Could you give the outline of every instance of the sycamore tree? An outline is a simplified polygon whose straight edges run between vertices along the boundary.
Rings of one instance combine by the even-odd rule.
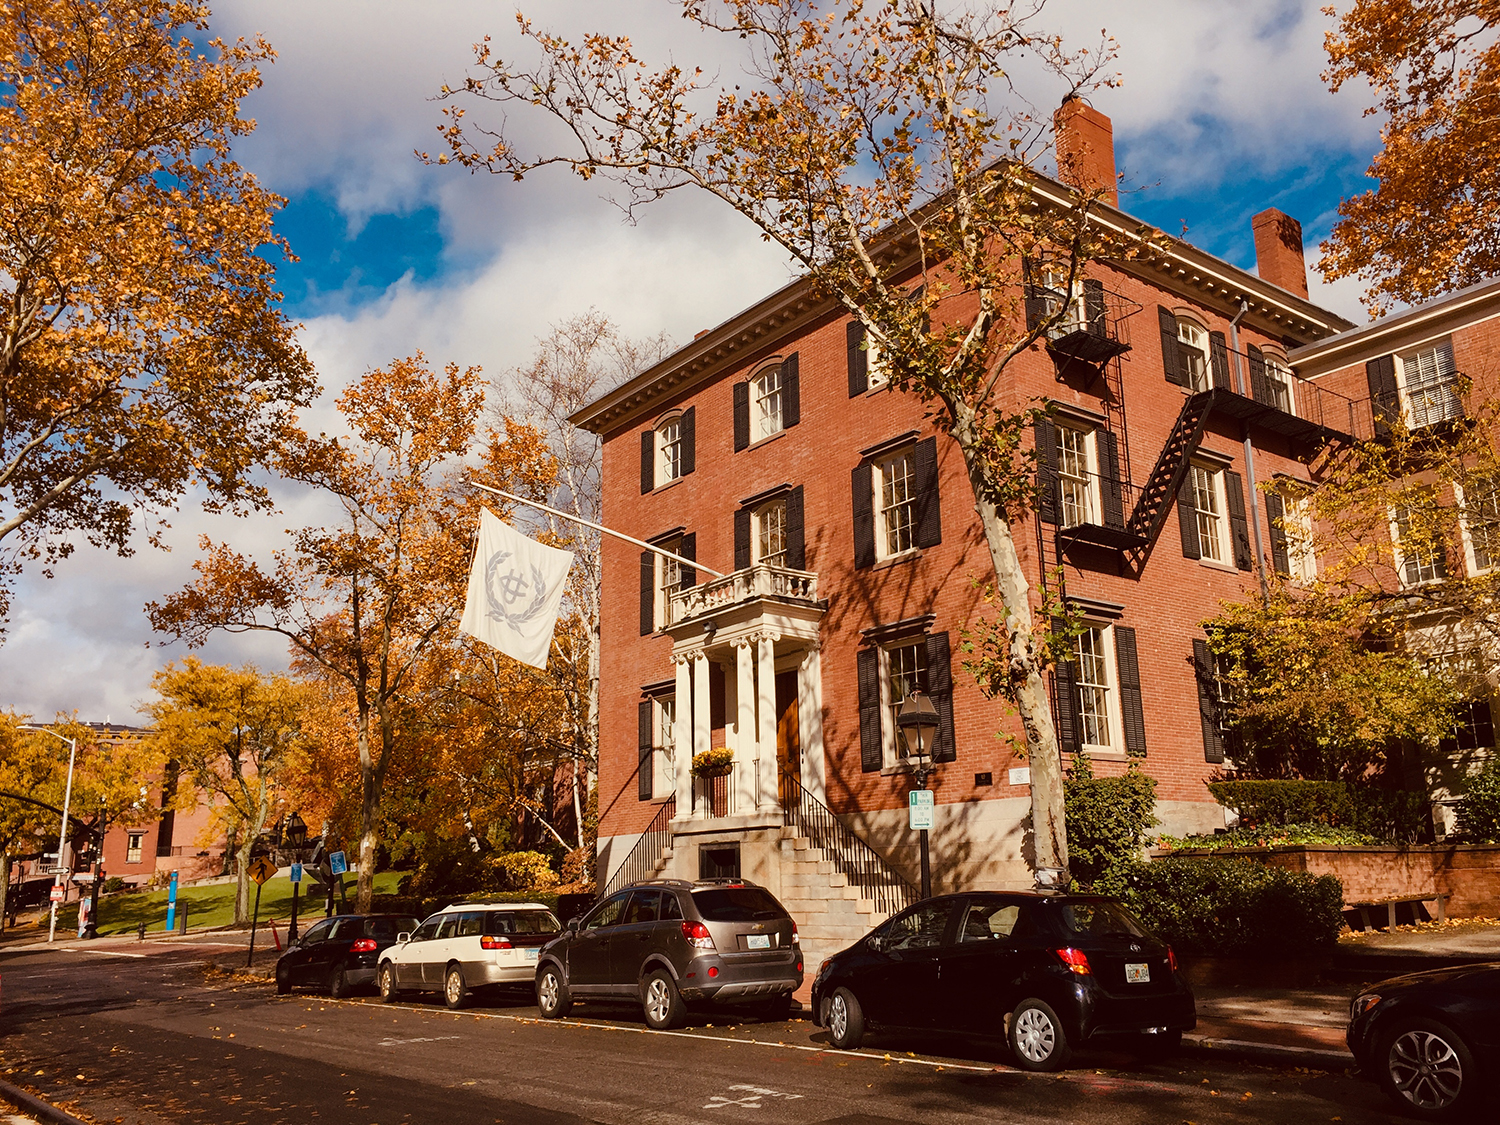
[[[1366,303],[1377,314],[1399,304],[1420,302],[1500,273],[1500,48],[1500,7],[1491,0],[1354,0],[1325,39],[1330,65],[1324,77],[1336,93],[1345,83],[1368,84],[1376,102],[1365,113],[1383,117],[1382,146],[1367,171],[1377,187],[1342,202],[1319,268],[1328,279],[1357,276],[1366,281]]]
[[[178,0],[0,0],[0,625],[6,619],[8,579],[33,560],[49,565],[82,540],[126,554],[144,513],[171,508],[192,491],[212,510],[264,507],[270,498],[251,472],[274,448],[286,411],[311,399],[315,375],[278,303],[272,260],[287,253],[271,222],[283,202],[230,159],[231,141],[255,126],[239,116],[239,102],[261,84],[257,65],[274,57],[265,42],[204,42],[208,7]],[[146,522],[154,544],[166,524]]]
[[[152,685],[160,698],[146,705],[161,752],[177,766],[179,808],[193,808],[206,799],[214,815],[213,827],[235,843],[238,880],[234,919],[241,923],[251,915],[249,866],[255,843],[272,818],[281,772],[300,735],[301,689],[285,675],[265,676],[252,666],[237,669],[203,663],[192,656],[156,672]]]
[[[358,909],[369,910],[385,779],[401,752],[413,753],[417,741],[402,738],[403,712],[421,683],[416,671],[432,648],[453,642],[462,610],[481,501],[496,506],[466,485],[467,473],[521,495],[540,498],[552,488],[556,471],[540,432],[516,422],[501,432],[481,425],[485,391],[479,368],[431,370],[420,353],[364,374],[336,400],[348,436],[293,434],[279,459],[280,472],[326,497],[328,519],[290,532],[290,547],[277,552],[269,569],[227,545],[204,540],[194,583],[146,609],[155,629],[197,647],[215,630],[271,632],[287,638],[295,658],[345,687],[353,702],[347,714],[358,761]]]
[[[1051,257],[1071,288],[1090,256],[1135,252],[1119,242],[1106,246],[1087,217],[1106,184],[1055,203],[1038,199],[1033,170],[1050,150],[1049,121],[1032,110],[1010,79],[1020,62],[1077,92],[1111,83],[1112,41],[1074,52],[1038,24],[1041,2],[1018,8],[950,5],[949,13],[924,0],[675,0],[688,23],[737,47],[736,80],[722,82],[689,65],[649,66],[626,38],[593,33],[574,43],[516,17],[534,62],[500,59],[488,37],[476,47],[475,68],[460,89],[444,89],[447,150],[431,160],[518,178],[553,165],[614,184],[626,213],[682,190],[706,192],[750,221],[835,303],[860,321],[896,387],[919,398],[960,448],[985,536],[1003,619],[1005,650],[982,684],[1008,695],[1019,713],[1031,769],[1037,866],[1066,866],[1061,764],[1044,680],[1047,646],[1033,624],[1039,607],[1020,561],[1015,526],[1033,502],[1033,456],[1026,438],[1038,404],[1020,400],[1004,376],[1065,312],[1063,304],[1029,328],[1022,308],[1021,259]],[[510,126],[525,116],[558,124],[556,148],[529,149]],[[466,107],[490,104],[508,111],[470,122]]]

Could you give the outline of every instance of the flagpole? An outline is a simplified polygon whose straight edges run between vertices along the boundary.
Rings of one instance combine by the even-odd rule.
[[[689,559],[641,540],[610,529],[586,519],[496,488],[471,480],[467,482],[474,487],[583,525],[625,541],[694,569],[702,570],[715,577],[723,579],[725,575],[693,559]]]

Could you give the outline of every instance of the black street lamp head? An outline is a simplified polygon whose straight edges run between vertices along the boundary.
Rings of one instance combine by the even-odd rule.
[[[915,758],[918,764],[931,757],[939,725],[939,715],[931,699],[924,692],[916,691],[907,696],[898,710],[897,723],[903,735],[903,757]]]
[[[286,821],[285,833],[288,844],[294,848],[300,848],[306,843],[307,835],[307,827],[300,815],[294,812]]]

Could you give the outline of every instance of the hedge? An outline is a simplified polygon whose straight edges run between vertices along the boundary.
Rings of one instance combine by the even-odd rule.
[[[1318,823],[1353,829],[1384,842],[1408,844],[1430,839],[1431,826],[1428,794],[1419,791],[1386,789],[1373,786],[1352,786],[1345,782],[1296,779],[1222,780],[1209,783],[1208,790],[1222,806],[1237,810],[1244,822],[1258,826],[1286,826]]]

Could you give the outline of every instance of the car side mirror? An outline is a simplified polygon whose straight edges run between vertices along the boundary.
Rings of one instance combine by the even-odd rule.
[[[867,944],[870,949],[877,952],[883,951],[884,947],[884,940],[880,935],[876,934],[870,936],[867,940]]]
[[[567,928],[570,933],[575,933],[579,930],[581,923],[581,919],[578,917],[574,917],[567,922]]]
[[[398,934],[396,939],[398,944],[404,944],[409,942],[412,936],[411,932],[402,932]]]

